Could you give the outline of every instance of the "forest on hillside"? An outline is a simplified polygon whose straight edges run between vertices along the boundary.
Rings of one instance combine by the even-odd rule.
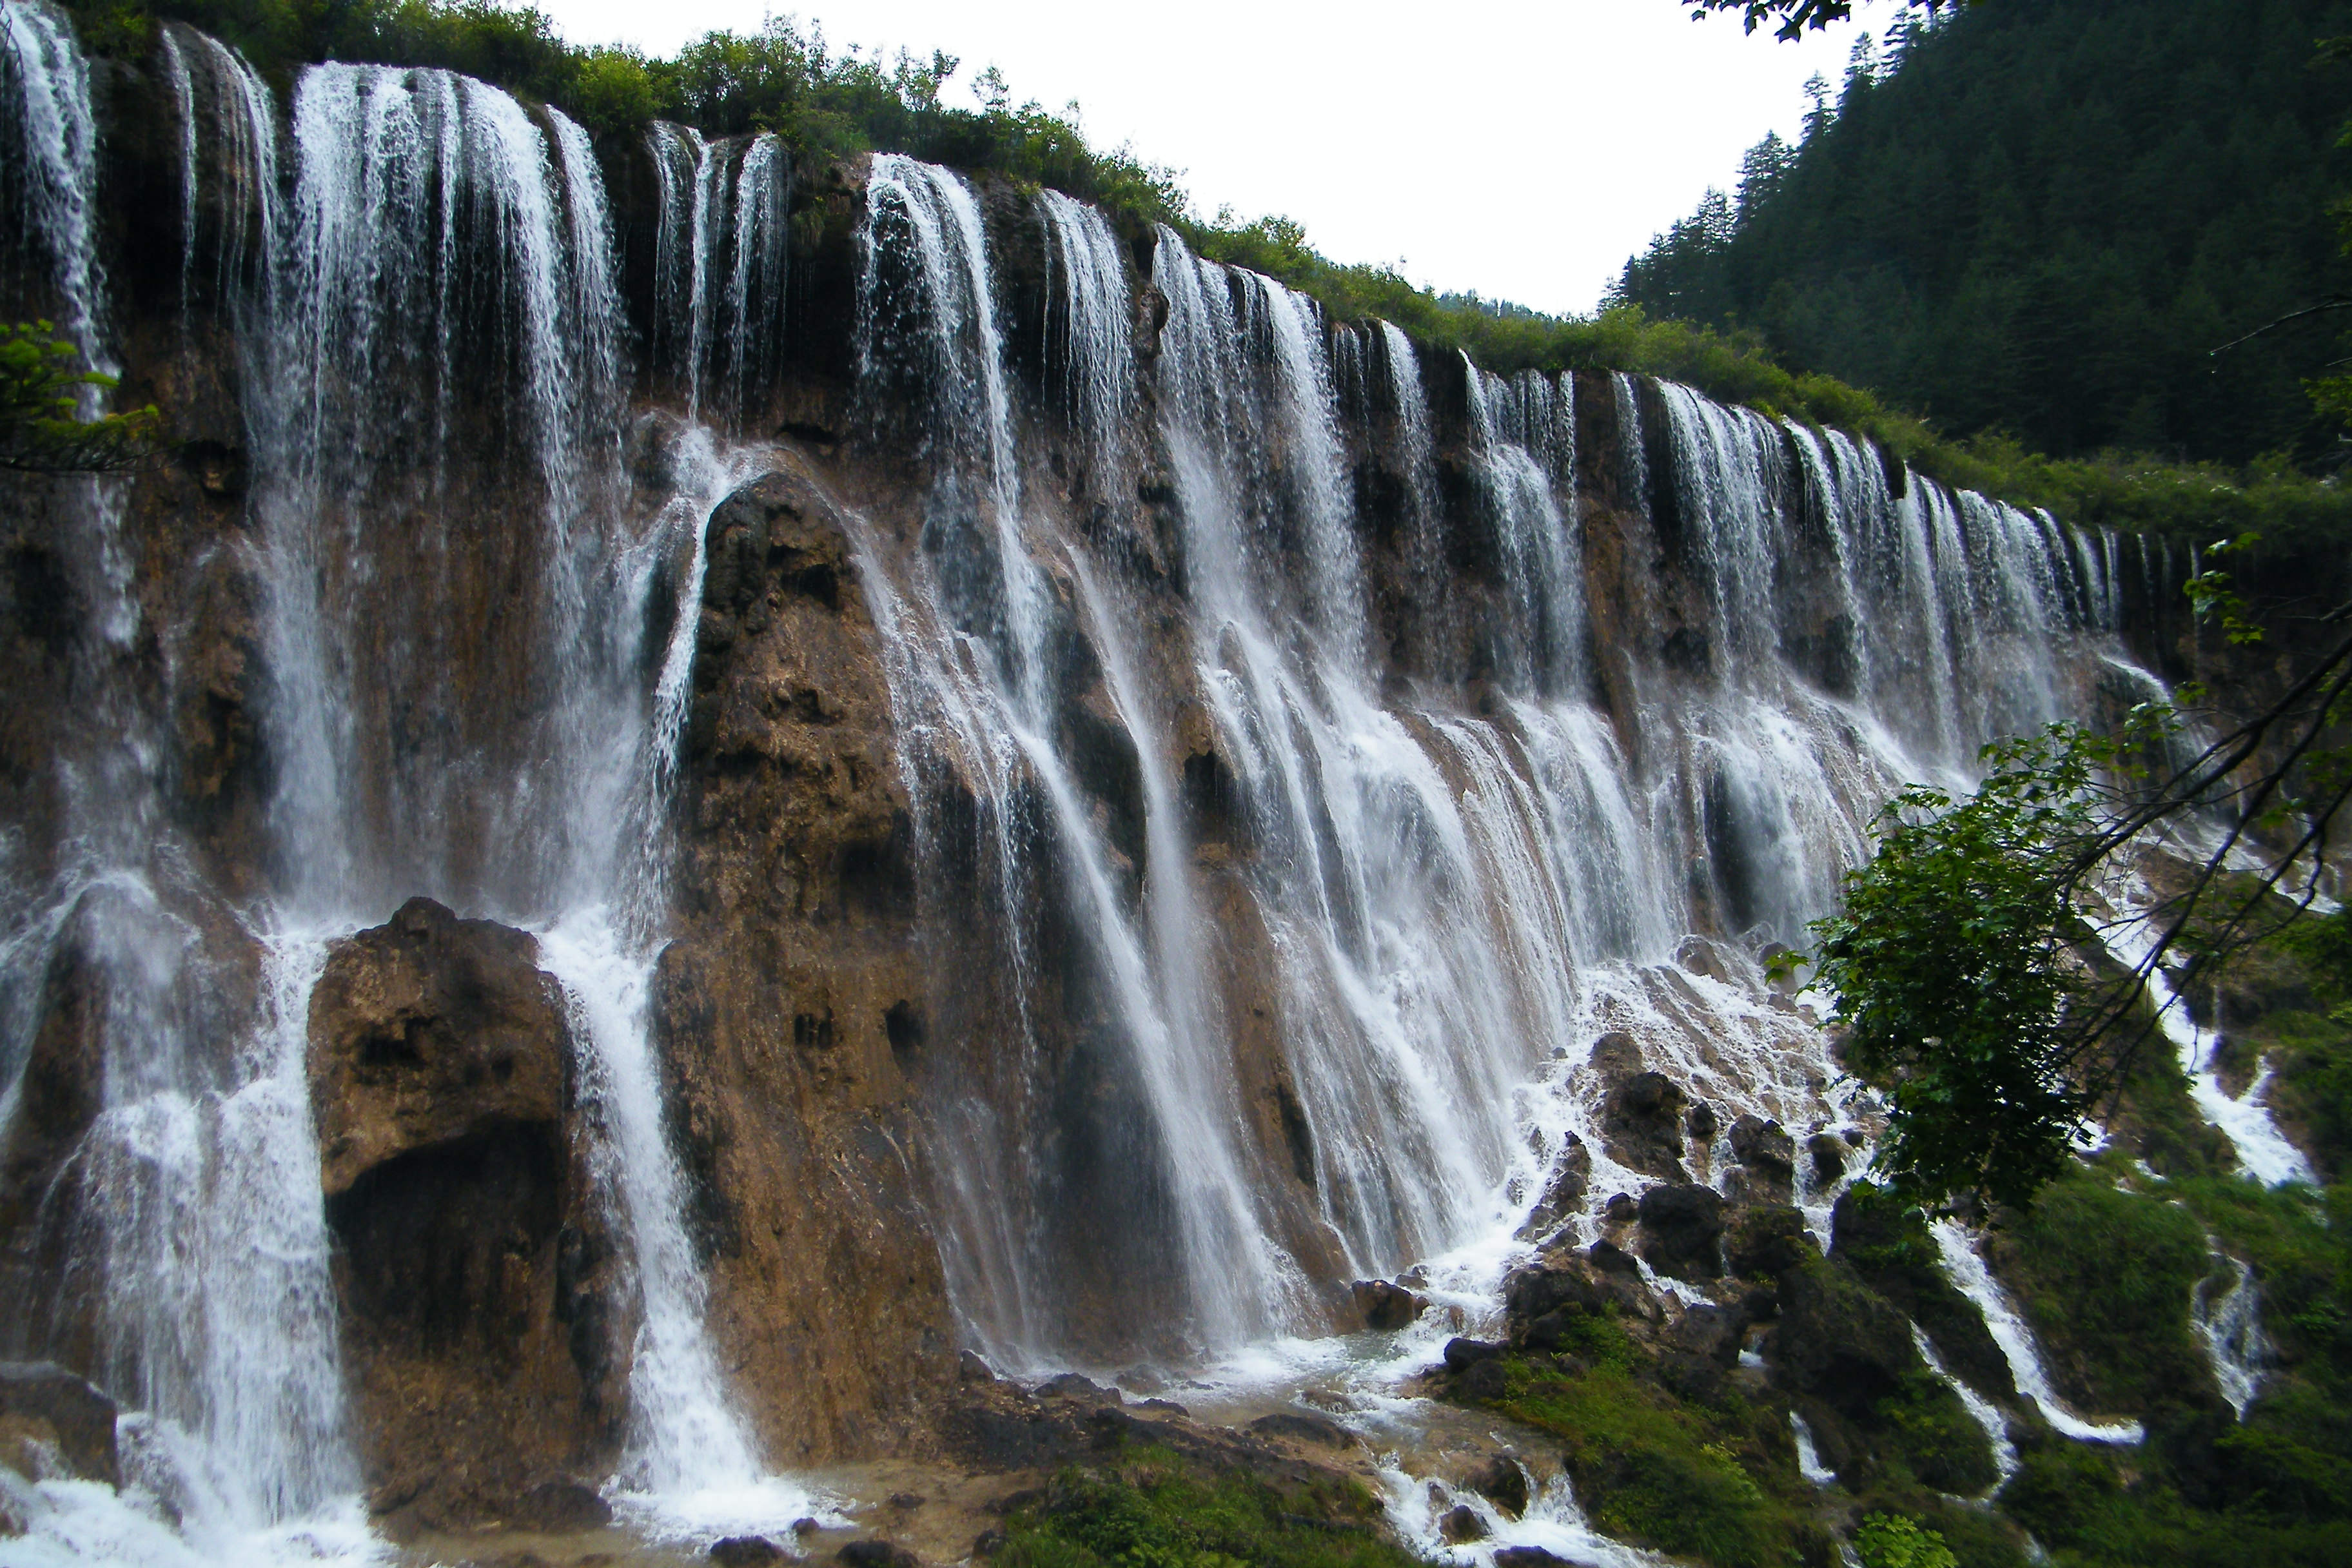
[[[1759,331],[1781,363],[1866,387],[1958,437],[1994,429],[2061,458],[2115,448],[2235,465],[2283,451],[2307,464],[2331,454],[2335,426],[2317,418],[2304,384],[2338,356],[2342,316],[2321,313],[2214,354],[2219,346],[2326,297],[2350,281],[2333,214],[2352,163],[2337,139],[2352,106],[2352,65],[2323,59],[2319,40],[2352,32],[2352,6],[2342,0],[1990,0],[1901,22],[1885,40],[1859,39],[1841,90],[1820,82],[1800,142],[1769,137],[1748,153],[1737,191],[1714,194],[1626,267],[1616,297],[1655,316]]]

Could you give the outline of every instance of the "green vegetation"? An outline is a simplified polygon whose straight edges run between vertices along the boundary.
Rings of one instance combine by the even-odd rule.
[[[1845,1030],[1845,1058],[1858,1074],[1888,1089],[1893,1123],[1875,1163],[1902,1203],[1929,1205],[1966,1194],[2020,1207],[2070,1167],[2072,1142],[2109,1085],[2086,1053],[2085,1022],[2108,1014],[2110,982],[2074,961],[2074,883],[2113,829],[2105,808],[2128,753],[2127,742],[2055,724],[2038,736],[1996,742],[1980,754],[1988,777],[1965,801],[1924,785],[1906,789],[1879,813],[1874,858],[1848,876],[1840,911],[1815,923],[1817,981],[1833,996],[1832,1019]]]
[[[1378,1502],[1360,1486],[1316,1482],[1283,1483],[1239,1471],[1207,1477],[1166,1448],[1129,1448],[1111,1466],[1065,1471],[1053,1481],[1041,1500],[1014,1511],[989,1560],[1006,1568],[1402,1568],[1419,1562],[1380,1531]]]
[[[1619,289],[1626,302],[1722,328],[1754,327],[1783,363],[1870,386],[1960,435],[2004,430],[2038,450],[2077,458],[2114,447],[2238,466],[2279,450],[2310,460],[2330,447],[2336,423],[2316,415],[2302,384],[2335,355],[2331,318],[2314,316],[2213,355],[2213,349],[2341,289],[2347,279],[2327,211],[2348,169],[2336,138],[2347,107],[2346,67],[2313,68],[2317,40],[2352,29],[2352,9],[2338,0],[2066,0],[1977,5],[1899,23],[1883,53],[1864,37],[1833,104],[1823,89],[1799,144],[1769,138],[1748,153],[1736,195],[1715,195],[1628,266]]]
[[[1790,1561],[1833,1562],[1834,1553],[1814,1513],[1814,1490],[1797,1471],[1784,1415],[1728,1393],[1715,1405],[1682,1398],[1633,1370],[1630,1359],[1570,1376],[1516,1357],[1507,1366],[1508,1394],[1497,1408],[1562,1439],[1564,1461],[1595,1525],[1612,1535],[1727,1568],[1776,1568]]]
[[[2193,1339],[2189,1316],[2192,1290],[2210,1268],[2203,1229],[2189,1211],[2119,1190],[2103,1173],[2080,1166],[2046,1189],[2000,1237],[1998,1256],[2005,1276],[2019,1290],[2036,1337],[2063,1391],[2083,1408],[2096,1413],[2147,1415],[2210,1384],[2204,1352]]]
[[[1957,1568],[1958,1561],[1939,1533],[1900,1515],[1874,1514],[1867,1517],[1854,1536],[1855,1552],[1865,1568]]]
[[[2058,1568],[2117,1568],[2147,1563],[2313,1565],[2352,1561],[2352,1248],[2343,1226],[2352,1220],[2352,1195],[2346,1189],[2269,1188],[2231,1177],[2151,1180],[2111,1155],[2053,1185],[2002,1245],[2001,1262],[2053,1363],[2092,1385],[2105,1406],[2144,1413],[2150,1440],[2142,1450],[2117,1450],[2047,1439],[2028,1447],[2000,1505],[2048,1547]],[[2219,1403],[2189,1331],[2190,1289],[2226,1289],[2228,1275],[2208,1279],[2206,1235],[2249,1264],[2263,1293],[2263,1325],[2275,1350],[2262,1392],[2240,1425]]]
[[[160,416],[152,405],[126,413],[81,417],[80,405],[85,388],[112,389],[116,378],[79,368],[79,351],[47,321],[0,324],[0,468],[50,474],[123,472],[152,459]]]

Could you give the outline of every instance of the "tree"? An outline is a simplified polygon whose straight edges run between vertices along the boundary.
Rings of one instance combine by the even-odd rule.
[[[125,472],[142,467],[155,457],[160,414],[152,405],[127,413],[79,417],[87,389],[111,389],[117,383],[111,375],[79,369],[79,351],[45,321],[0,324],[0,468],[43,474],[100,474]]]
[[[2187,719],[2169,704],[2144,704],[2111,736],[2064,724],[1984,749],[1985,781],[1964,800],[1919,785],[1905,790],[1879,814],[1874,858],[1849,875],[1840,911],[1817,922],[1816,981],[1831,992],[1851,1065],[1891,1088],[1891,1127],[1877,1163],[1906,1202],[1929,1205],[1966,1194],[2021,1207],[2062,1171],[2084,1124],[2119,1092],[2159,1025],[2147,982],[2187,946],[2203,962],[2221,963],[2303,917],[2321,895],[2329,831],[2352,798],[2352,639],[2310,667],[2280,700],[2183,760],[2158,763],[2187,731]],[[2178,889],[2142,912],[2110,911],[2101,885],[2120,857],[2192,816],[2212,826]],[[2207,572],[2189,584],[2192,599],[2237,644],[2263,637],[2221,572]],[[2106,938],[2138,921],[2149,934],[2128,963],[2109,954]],[[2233,871],[2257,835],[2270,835],[2252,874]],[[2351,605],[2326,618],[2352,619]]]
[[[1762,23],[1778,20],[1775,37],[1782,41],[1797,41],[1806,30],[1823,30],[1832,25],[1851,18],[1853,0],[1689,0],[1694,5],[1693,20],[1701,19],[1709,13],[1743,12],[1744,30],[1751,35]],[[1979,3],[1979,0],[1906,0],[1906,8],[1913,6],[1933,13],[1948,6]]]

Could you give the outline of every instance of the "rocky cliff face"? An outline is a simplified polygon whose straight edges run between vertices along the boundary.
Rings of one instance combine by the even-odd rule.
[[[1624,376],[1499,377],[1066,203],[886,157],[795,170],[772,141],[589,140],[559,116],[440,73],[320,67],[287,118],[236,60],[178,26],[171,61],[90,67],[89,226],[32,202],[5,308],[59,316],[60,257],[96,259],[124,397],[167,410],[174,460],[118,485],[12,479],[0,590],[0,811],[5,812],[5,1135],[0,1350],[53,1357],[208,1436],[271,1432],[252,1465],[285,1510],[357,1489],[393,1525],[491,1519],[573,1480],[657,1495],[845,1457],[936,1450],[963,1346],[1026,1370],[1189,1361],[1361,1321],[1360,1283],[1510,1227],[1612,1226],[1661,1272],[1720,1274],[1725,1206],[1828,1202],[1874,1121],[1756,956],[1821,910],[1877,798],[2019,725],[2138,695],[2181,628],[2153,616],[2166,562],[1918,480],[1870,449]],[[235,1247],[265,1220],[284,1269],[267,1313],[176,1255]],[[226,1398],[210,1390],[244,1334],[286,1369]],[[202,1309],[222,1327],[209,1348],[174,1341],[164,1319]],[[257,1149],[268,1181],[225,1182]]]

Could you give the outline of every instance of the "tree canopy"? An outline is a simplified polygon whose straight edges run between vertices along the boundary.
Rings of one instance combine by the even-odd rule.
[[[2352,30],[2352,7],[2338,0],[2051,0],[1953,7],[1904,18],[1885,39],[1860,38],[1842,87],[1822,86],[1798,142],[1769,136],[1748,153],[1736,191],[1715,194],[1627,266],[1616,296],[1654,314],[1756,331],[1782,363],[1869,387],[1958,435],[2000,430],[2058,458],[2120,447],[2232,465],[2284,449],[2305,462],[2333,455],[2333,425],[2316,418],[2302,383],[2337,355],[2330,318],[2303,319],[2214,357],[2212,349],[2352,283],[2326,210],[2352,168],[2336,138],[2352,89],[2352,66],[2314,64],[2317,39]]]

